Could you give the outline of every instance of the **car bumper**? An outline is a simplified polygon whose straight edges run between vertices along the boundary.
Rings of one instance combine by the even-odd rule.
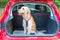
[[[51,37],[21,37],[17,36],[19,37],[14,36],[16,37],[10,36],[8,35],[4,29],[0,29],[0,40],[58,40],[59,39],[60,40],[59,36],[60,38],[59,34],[60,35],[59,33],[58,35]]]

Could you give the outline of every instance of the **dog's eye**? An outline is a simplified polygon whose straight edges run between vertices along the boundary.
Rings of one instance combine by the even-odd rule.
[[[24,7],[23,10],[25,10]]]

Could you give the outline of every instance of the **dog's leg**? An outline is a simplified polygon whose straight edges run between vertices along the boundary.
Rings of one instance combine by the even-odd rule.
[[[24,33],[27,34],[27,29],[25,25],[24,28]]]
[[[24,34],[27,34],[26,22],[23,18],[23,22]]]
[[[31,33],[36,33],[36,28],[34,24],[31,29]]]
[[[28,24],[27,30],[28,30],[27,34],[30,34],[31,32],[32,21],[30,20],[29,19]]]
[[[36,25],[34,21],[32,20],[31,32],[31,34],[36,34]]]
[[[29,25],[27,28],[28,32],[26,33],[29,34],[31,33],[31,27]]]
[[[36,32],[36,30],[34,26],[32,27],[33,26],[29,26],[27,28],[28,30],[28,34],[35,34]]]

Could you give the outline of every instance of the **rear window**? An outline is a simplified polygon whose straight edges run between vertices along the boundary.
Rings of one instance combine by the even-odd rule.
[[[25,4],[20,4],[19,6],[19,4],[14,7],[13,11],[17,11],[19,9],[23,6],[26,6],[30,8],[30,10],[38,10],[43,11],[50,12],[50,10],[47,6],[43,5],[45,6],[41,5],[38,4],[38,5],[31,3],[29,4],[27,3]]]

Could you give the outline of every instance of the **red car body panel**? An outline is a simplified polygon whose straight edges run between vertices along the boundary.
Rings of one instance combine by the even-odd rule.
[[[60,40],[60,30],[58,31],[57,35],[51,37],[12,37],[10,36],[6,33],[6,30],[3,28],[0,29],[0,40],[58,40],[59,39]],[[0,23],[2,23],[5,22],[6,20],[9,17],[9,12],[12,5],[14,5],[16,2],[25,2],[23,0],[11,0],[8,2],[5,8],[5,10],[4,10],[3,14],[0,16]],[[50,7],[52,7],[53,8],[54,14],[58,22],[60,22],[60,19],[57,8],[55,5],[53,5],[53,1],[51,0],[48,1],[47,0],[41,0],[41,1],[39,0],[40,2],[46,2],[47,4],[50,5]],[[34,3],[35,1],[33,0]],[[29,2],[31,2],[31,0]],[[3,16],[2,15],[3,15]],[[1,16],[2,16],[2,17]]]

